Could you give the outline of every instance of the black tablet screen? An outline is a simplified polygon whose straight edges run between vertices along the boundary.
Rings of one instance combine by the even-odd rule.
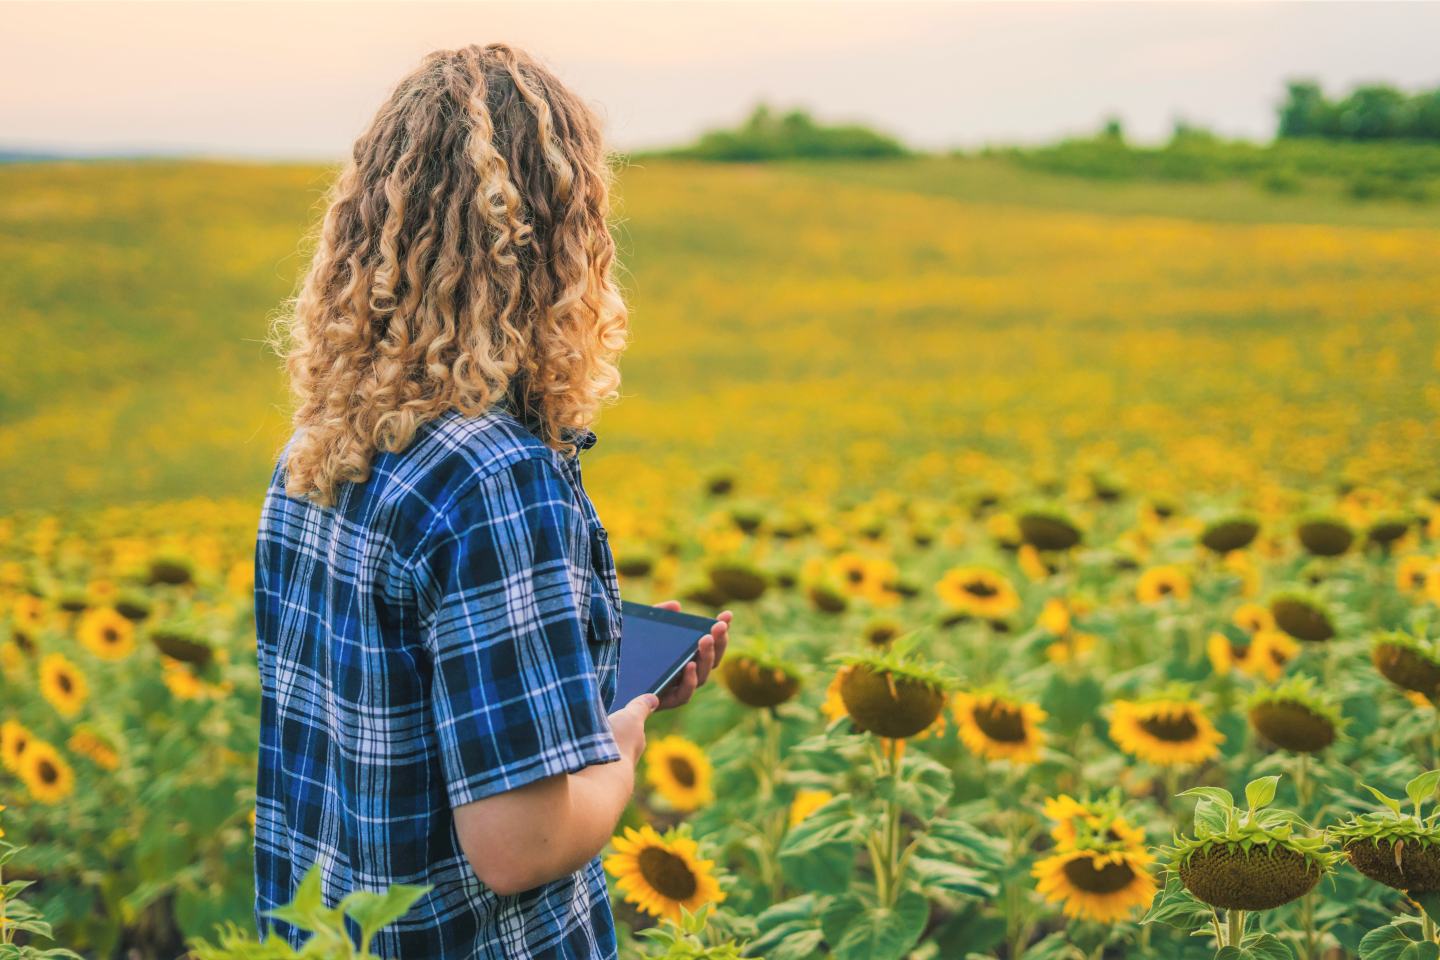
[[[612,709],[619,710],[635,697],[647,692],[658,694],[696,654],[699,641],[715,623],[713,619],[661,609],[623,600],[621,651],[617,687]]]

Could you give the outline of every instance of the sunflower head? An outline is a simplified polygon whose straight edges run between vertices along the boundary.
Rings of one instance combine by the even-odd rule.
[[[1217,787],[1202,787],[1180,794],[1199,798],[1195,814],[1195,832],[1193,837],[1177,837],[1173,846],[1167,850],[1169,867],[1194,897],[1214,907],[1241,910],[1267,910],[1284,905],[1311,891],[1340,857],[1293,812],[1271,808],[1279,778],[1271,776],[1252,781],[1246,788],[1247,810],[1237,809],[1229,792]]]
[[[712,786],[713,768],[704,751],[698,744],[679,736],[671,735],[650,742],[645,749],[646,781],[673,809],[682,812],[693,811],[712,802],[714,798]]]
[[[1152,568],[1143,572],[1138,580],[1136,590],[1138,600],[1143,603],[1156,603],[1169,599],[1180,601],[1187,600],[1191,594],[1191,586],[1189,577],[1184,570],[1176,566],[1167,565]]]
[[[1001,620],[1020,608],[1020,598],[1010,581],[995,571],[978,567],[961,567],[948,570],[936,585],[936,591],[942,601],[954,611],[978,619]]]
[[[1372,641],[1371,652],[1372,662],[1382,675],[1401,690],[1417,692],[1432,699],[1440,695],[1440,658],[1432,644],[1403,631],[1393,631],[1377,634]]]
[[[1225,738],[1216,729],[1200,705],[1183,688],[1175,687],[1138,700],[1118,700],[1111,705],[1109,735],[1120,749],[1142,760],[1162,766],[1190,766],[1211,760],[1219,755],[1219,745]]]
[[[1225,554],[1248,547],[1259,534],[1260,526],[1257,520],[1250,516],[1238,515],[1228,517],[1212,522],[1205,527],[1200,536],[1200,542],[1207,549],[1218,554]]]
[[[1145,847],[1143,832],[1130,826],[1121,815],[1118,797],[1080,801],[1065,794],[1046,800],[1045,813],[1054,823],[1051,833],[1057,844],[1053,853],[1035,864],[1031,873],[1037,880],[1037,891],[1047,900],[1061,903],[1067,916],[1106,922],[1126,919],[1134,909],[1149,905],[1158,888],[1149,867],[1153,859]]]
[[[1424,805],[1433,801],[1440,781],[1440,769],[1416,776],[1405,787],[1414,812],[1406,813],[1402,803],[1371,787],[1365,787],[1383,805],[1380,811],[1355,815],[1327,830],[1328,837],[1339,845],[1352,866],[1370,879],[1413,895],[1440,891],[1440,824],[1434,811],[1425,816]]]
[[[1301,520],[1296,527],[1296,534],[1303,548],[1312,555],[1322,557],[1332,557],[1341,555],[1349,550],[1355,539],[1354,530],[1342,519],[1328,515],[1312,515]]]
[[[1003,760],[1018,764],[1038,762],[1046,738],[1041,726],[1048,716],[1038,704],[1016,698],[1000,690],[988,689],[954,694],[952,708],[961,742],[975,755],[988,760]]]
[[[876,619],[867,623],[862,632],[862,637],[869,646],[880,648],[885,648],[904,632],[902,626],[894,620],[884,619]]]
[[[161,653],[175,660],[202,668],[209,665],[215,657],[215,649],[202,631],[195,629],[190,625],[178,622],[154,625],[149,632],[150,640]]]
[[[801,677],[799,669],[784,656],[763,634],[752,634],[742,648],[727,654],[721,665],[721,681],[735,698],[745,705],[758,708],[775,707],[793,698],[800,689]]]
[[[1372,522],[1366,530],[1366,536],[1367,542],[1387,551],[1408,532],[1413,522],[1413,518],[1400,514],[1396,514],[1382,517]]]
[[[1343,727],[1343,718],[1334,703],[1319,693],[1313,678],[1306,676],[1295,676],[1273,687],[1257,690],[1247,702],[1247,713],[1251,724],[1265,740],[1283,749],[1298,753],[1316,753],[1333,744]]]
[[[1016,520],[1023,541],[1042,551],[1065,551],[1081,544],[1082,536],[1080,528],[1068,515],[1058,509],[1032,509],[1021,514]]]
[[[712,562],[707,570],[711,583],[718,593],[727,599],[745,602],[757,600],[764,594],[769,583],[769,578],[759,569],[743,560],[732,558]]]
[[[1298,640],[1309,642],[1323,642],[1334,638],[1337,632],[1331,617],[1319,602],[1302,594],[1292,592],[1275,596],[1270,602],[1270,611],[1277,626],[1286,633]]]
[[[612,840],[614,853],[604,858],[604,866],[616,879],[616,885],[626,900],[646,914],[679,923],[682,909],[693,912],[706,904],[722,902],[726,895],[721,889],[712,860],[701,859],[698,846],[684,827],[661,834],[647,824],[639,829],[627,828]]]
[[[839,658],[842,665],[838,676],[839,692],[846,711],[858,728],[889,739],[904,739],[921,733],[934,723],[944,705],[946,693],[952,682],[949,677],[936,668],[920,661],[913,654],[916,635],[911,634],[892,643],[888,649],[845,655]]]
[[[184,585],[193,582],[195,574],[195,563],[189,556],[176,552],[167,552],[158,554],[151,558],[145,582],[149,585]]]
[[[1066,794],[1048,798],[1044,804],[1044,814],[1052,821],[1051,836],[1059,849],[1090,848],[1109,845],[1143,847],[1145,843],[1144,831],[1131,825],[1123,814],[1123,806],[1118,791],[1113,790],[1104,797],[1078,800]]]

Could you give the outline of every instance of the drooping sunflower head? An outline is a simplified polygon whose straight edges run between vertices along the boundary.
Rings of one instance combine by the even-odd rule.
[[[894,642],[887,650],[842,656],[838,680],[839,693],[846,712],[858,728],[888,739],[905,739],[922,733],[936,721],[944,704],[946,691],[952,682],[946,674],[912,656],[915,634]]]
[[[89,690],[87,682],[76,666],[61,653],[51,653],[41,661],[39,675],[40,693],[62,716],[71,717],[78,712],[88,698]]]
[[[1371,658],[1378,671],[1400,690],[1416,692],[1432,699],[1440,695],[1440,659],[1431,643],[1403,631],[1392,631],[1378,634],[1372,639]]]
[[[1225,554],[1248,547],[1256,538],[1260,530],[1260,524],[1251,516],[1237,515],[1223,518],[1210,523],[1201,531],[1200,542],[1205,548],[1217,554]]]
[[[1366,787],[1383,806],[1379,811],[1352,815],[1345,821],[1329,828],[1327,836],[1339,845],[1352,866],[1370,879],[1413,895],[1440,892],[1440,824],[1433,813],[1424,817],[1424,804],[1434,798],[1440,771],[1430,771],[1414,778],[1407,784],[1406,791],[1413,805],[1413,813],[1405,812],[1402,803],[1371,787]]]
[[[793,698],[800,689],[801,677],[799,669],[787,659],[764,637],[758,634],[751,636],[744,648],[728,653],[722,662],[720,674],[722,682],[735,698],[745,705],[758,708],[775,707]]]
[[[1307,676],[1295,676],[1273,687],[1257,690],[1247,702],[1247,715],[1252,726],[1263,739],[1283,749],[1298,753],[1316,753],[1332,745],[1342,730],[1343,719],[1337,707],[1317,690],[1314,679]]]
[[[207,666],[215,659],[215,649],[204,633],[193,624],[177,621],[154,625],[149,632],[150,639],[157,649],[167,657],[202,668]]]
[[[650,742],[645,749],[646,781],[673,809],[682,812],[691,812],[713,801],[714,795],[712,786],[713,768],[703,749],[698,744],[679,736],[672,735]]]
[[[936,585],[936,591],[942,601],[953,610],[979,619],[1001,620],[1020,608],[1020,598],[1014,587],[1006,577],[992,570],[978,567],[961,567],[948,570]]]
[[[1063,848],[1034,864],[1031,875],[1037,879],[1037,891],[1047,901],[1061,903],[1065,916],[1105,923],[1127,920],[1136,909],[1149,906],[1157,891],[1157,884],[1149,869],[1153,857],[1142,847],[1122,846],[1111,849]]]
[[[765,593],[770,581],[767,575],[753,564],[741,559],[731,557],[714,560],[709,564],[707,572],[713,589],[728,601],[747,602],[757,600]]]
[[[1169,565],[1150,568],[1142,573],[1137,583],[1136,590],[1137,598],[1140,602],[1149,604],[1169,600],[1183,601],[1189,599],[1191,592],[1190,576],[1178,566]]]
[[[1268,910],[1288,903],[1311,891],[1339,858],[1321,836],[1312,834],[1303,820],[1292,812],[1268,808],[1276,793],[1279,778],[1271,776],[1251,781],[1246,788],[1247,810],[1237,809],[1228,791],[1214,787],[1195,788],[1181,795],[1199,797],[1194,819],[1196,829],[1192,837],[1178,837],[1168,851],[1168,865],[1192,895],[1204,903],[1229,910]]]
[[[613,838],[614,853],[604,858],[604,867],[616,878],[616,885],[626,900],[650,916],[680,922],[682,908],[693,913],[706,903],[717,903],[726,899],[714,869],[714,861],[700,858],[698,844],[682,829],[661,834],[647,824],[639,829],[626,828],[622,835]]]
[[[1332,557],[1341,555],[1349,550],[1355,539],[1354,530],[1342,518],[1326,515],[1314,515],[1302,519],[1297,525],[1296,534],[1303,548],[1312,555],[1322,557]]]
[[[1366,530],[1366,539],[1368,543],[1374,545],[1387,552],[1409,531],[1414,521],[1412,517],[1401,514],[1388,514],[1371,522]]]
[[[1219,756],[1219,745],[1225,738],[1216,729],[1199,704],[1177,689],[1139,700],[1118,700],[1111,705],[1109,735],[1121,750],[1139,759],[1162,766],[1190,766],[1211,760]]]
[[[1046,739],[1042,725],[1048,715],[1038,704],[1020,699],[995,689],[956,693],[951,701],[960,739],[973,754],[987,760],[1003,760],[1018,764],[1036,763]]]
[[[1022,539],[1040,551],[1065,551],[1079,545],[1082,539],[1082,533],[1079,527],[1068,515],[1057,509],[1032,509],[1020,514],[1016,520]]]
[[[1324,642],[1336,636],[1337,631],[1329,614],[1318,601],[1299,593],[1286,593],[1275,596],[1270,603],[1270,611],[1278,628],[1298,640],[1309,642]]]

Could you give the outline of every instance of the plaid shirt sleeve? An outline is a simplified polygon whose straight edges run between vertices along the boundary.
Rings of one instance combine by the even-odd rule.
[[[593,583],[588,526],[568,481],[547,458],[533,457],[517,461],[456,491],[433,521],[411,564],[421,610],[425,646],[432,660],[432,708],[449,802],[454,807],[517,788],[536,780],[621,758],[604,709],[589,639],[588,604]]]

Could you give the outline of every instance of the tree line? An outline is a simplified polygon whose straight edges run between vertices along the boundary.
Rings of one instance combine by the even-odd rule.
[[[1359,86],[1337,101],[1329,99],[1318,84],[1312,81],[1292,81],[1287,86],[1287,97],[1279,111],[1278,136],[1283,139],[1306,138],[1364,141],[1393,140],[1440,141],[1440,88],[1410,94],[1389,85],[1373,84]]]

